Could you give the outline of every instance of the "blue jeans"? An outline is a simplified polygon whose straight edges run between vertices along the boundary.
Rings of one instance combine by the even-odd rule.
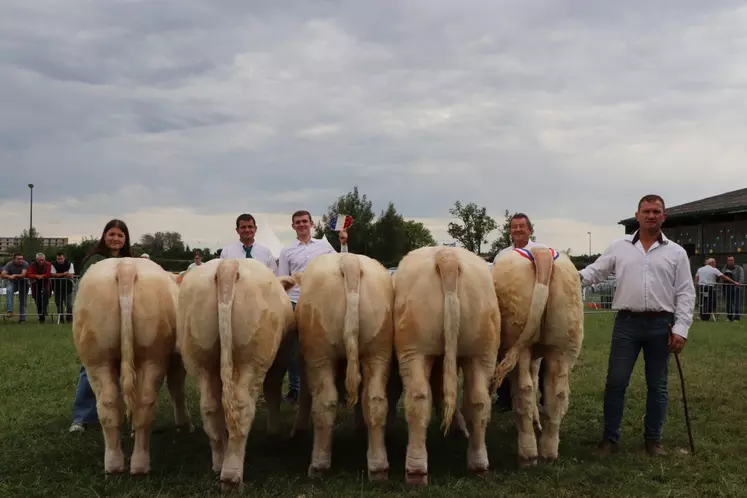
[[[28,294],[28,284],[26,280],[6,280],[6,313],[13,313],[14,303],[14,293],[18,291],[19,297],[19,308],[20,316],[19,321],[24,321],[26,317],[26,305]]]
[[[99,422],[98,418],[95,395],[90,385],[85,369],[81,364],[79,379],[77,387],[75,399],[73,405],[73,423],[78,423],[95,424]]]
[[[672,315],[656,316],[646,316],[619,312],[616,316],[613,330],[604,398],[604,439],[616,442],[620,440],[621,426],[626,391],[641,348],[643,350],[647,388],[646,414],[644,420],[644,439],[660,441],[668,402],[668,392],[669,326],[673,321]]]
[[[300,373],[298,365],[297,356],[299,353],[299,341],[297,335],[293,341],[292,350],[292,355],[287,368],[289,383],[289,389],[296,392],[300,392]],[[296,303],[292,302],[293,311],[295,311]]]
[[[725,294],[727,317],[730,320],[740,320],[740,295],[741,287],[733,285],[729,285],[725,287]]]

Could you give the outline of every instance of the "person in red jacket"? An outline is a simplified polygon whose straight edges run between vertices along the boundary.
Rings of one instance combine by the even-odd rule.
[[[46,259],[44,253],[37,253],[35,261],[28,266],[27,277],[31,283],[31,288],[32,294],[36,303],[40,323],[44,323],[47,313],[47,309],[50,295],[51,285],[50,278],[52,265]]]

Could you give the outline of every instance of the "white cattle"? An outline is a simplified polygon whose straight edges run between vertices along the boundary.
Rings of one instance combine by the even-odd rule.
[[[272,434],[278,431],[282,375],[277,375],[272,383],[267,373],[275,360],[282,341],[295,327],[294,314],[286,291],[295,284],[291,277],[278,278],[265,265],[254,259],[214,259],[192,269],[184,275],[181,283],[177,318],[179,343],[187,371],[196,378],[200,394],[200,407],[205,429],[211,444],[213,472],[220,472],[220,481],[225,488],[242,486],[246,443],[254,417],[260,386],[264,385],[264,393],[269,412],[268,429]]]
[[[303,272],[296,273],[293,277],[302,289],[296,308],[296,317],[304,369],[303,389],[294,432],[307,429],[309,408],[308,391],[311,396],[311,410],[314,422],[314,443],[308,476],[319,476],[331,467],[332,435],[338,402],[337,377],[344,371],[344,384],[349,407],[357,405],[360,386],[363,418],[368,429],[368,475],[371,480],[386,479],[389,466],[384,437],[388,410],[387,388],[393,356],[393,327],[392,318],[393,288],[390,274],[380,263],[366,256],[347,253],[321,255],[312,261]]]
[[[167,373],[169,391],[173,401],[176,424],[191,431],[193,427],[185,404],[184,387],[186,373],[176,346],[176,312],[178,288],[174,278],[153,261],[140,258],[110,258],[91,265],[79,283],[73,315],[73,337],[77,353],[86,369],[89,380],[96,397],[97,410],[104,434],[105,446],[104,466],[107,474],[119,474],[125,471],[124,456],[120,445],[119,428],[122,421],[121,406],[117,383],[120,372],[122,389],[127,415],[131,422],[135,440],[130,469],[131,475],[146,474],[150,471],[149,440],[151,427],[155,417],[158,392]]]
[[[519,465],[523,467],[537,463],[538,449],[533,423],[542,431],[539,447],[539,456],[549,459],[558,459],[559,429],[569,403],[569,375],[579,354],[583,339],[584,316],[580,282],[577,269],[566,255],[544,247],[535,247],[529,251],[520,249],[506,253],[496,260],[492,270],[493,278],[502,316],[502,346],[507,352],[497,369],[492,387],[497,388],[509,372],[513,405],[517,417]],[[537,377],[540,360],[546,363],[546,374],[544,380],[546,422],[540,425],[536,399]]]
[[[489,269],[482,258],[465,249],[452,247],[424,247],[412,251],[401,260],[395,275],[395,302],[394,306],[395,348],[404,389],[406,415],[409,433],[406,461],[407,481],[414,483],[427,483],[426,431],[430,420],[432,403],[443,390],[443,427],[447,433],[453,422],[458,423],[460,415],[456,405],[458,385],[458,366],[464,375],[463,411],[469,437],[467,458],[469,471],[480,473],[487,471],[489,464],[485,440],[485,430],[491,414],[489,387],[495,369],[500,341],[500,313]],[[443,356],[442,388],[436,389],[438,365],[435,360]]]

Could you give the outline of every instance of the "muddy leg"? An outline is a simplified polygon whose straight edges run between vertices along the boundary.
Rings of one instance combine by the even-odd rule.
[[[432,400],[432,394],[429,379],[434,359],[425,357],[421,355],[412,355],[399,365],[404,387],[406,416],[408,427],[408,442],[405,467],[407,482],[411,484],[428,484],[428,464],[426,442],[426,435],[431,416]]]
[[[309,385],[311,392],[311,410],[314,423],[314,437],[311,463],[308,470],[308,477],[319,477],[331,468],[331,463],[333,432],[337,409],[338,393],[335,382],[335,366],[333,362],[324,362],[309,369]]]
[[[135,407],[133,407],[133,430],[135,434],[134,448],[131,459],[130,471],[131,475],[143,475],[149,473],[150,467],[149,453],[150,447],[150,435],[156,412],[158,393],[163,383],[166,369],[164,363],[165,359],[152,362],[143,362],[136,372],[137,384],[137,391],[135,399]]]
[[[222,383],[218,372],[212,373],[206,370],[202,370],[198,376],[198,383],[200,391],[200,406],[204,429],[210,441],[212,457],[212,470],[216,473],[220,473],[224,461],[226,445],[226,426],[224,412],[221,400],[222,398]]]
[[[96,398],[97,410],[105,441],[105,450],[104,465],[106,474],[122,474],[125,470],[124,455],[121,446],[119,431],[122,420],[122,406],[120,400],[117,379],[117,373],[114,366],[106,365],[94,366],[85,365],[89,381]]]
[[[545,357],[546,366],[544,381],[545,391],[546,420],[545,429],[540,438],[539,453],[542,458],[554,460],[558,458],[559,434],[560,426],[569,406],[569,364],[565,357],[561,354],[554,352]]]
[[[472,358],[465,364],[464,373],[464,400],[470,422],[469,428],[469,437],[467,458],[469,471],[475,473],[483,473],[488,471],[489,461],[485,440],[487,426],[490,419],[492,409],[489,390],[489,383],[492,378],[495,360],[486,362],[481,358]]]
[[[538,453],[532,418],[533,408],[537,403],[530,372],[531,365],[531,351],[521,351],[516,367],[510,374],[512,399],[515,413],[518,433],[519,466],[522,468],[527,466],[536,465]]]
[[[385,428],[388,410],[388,403],[386,390],[389,366],[387,357],[383,360],[376,358],[371,358],[363,361],[363,378],[364,386],[362,400],[362,410],[368,432],[368,449],[367,456],[369,481],[386,480],[389,467],[385,441]]]

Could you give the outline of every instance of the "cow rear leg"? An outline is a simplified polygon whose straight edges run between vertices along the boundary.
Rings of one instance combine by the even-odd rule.
[[[314,436],[311,463],[308,470],[308,477],[319,477],[330,469],[334,426],[337,411],[338,393],[335,381],[335,365],[331,362],[326,362],[320,365],[315,365],[309,372],[308,379],[311,392],[311,410],[314,426]]]
[[[539,392],[539,372],[541,364],[543,360],[542,358],[538,358],[531,362],[531,375],[533,383],[533,388],[535,393]],[[531,406],[533,407],[532,414],[533,423],[536,431],[542,432],[542,427],[539,406],[536,402]]]
[[[240,489],[243,484],[243,474],[247,439],[256,413],[256,403],[261,383],[265,377],[266,371],[262,372],[252,364],[238,367],[234,366],[234,371],[238,370],[238,375],[233,375],[236,379],[234,387],[236,405],[234,411],[227,414],[228,441],[220,477],[221,484],[224,489]]]
[[[560,353],[552,352],[545,357],[546,371],[544,380],[545,392],[545,405],[546,419],[545,428],[540,437],[539,453],[542,458],[553,460],[558,459],[559,433],[561,424],[569,406],[569,361]]]
[[[519,466],[523,468],[529,466],[536,465],[538,456],[537,443],[533,425],[533,412],[537,403],[534,385],[531,376],[531,351],[525,350],[520,352],[518,361],[516,366],[510,374],[512,397],[518,433]]]
[[[493,373],[490,360],[486,363],[480,358],[473,358],[464,363],[464,398],[463,402],[469,423],[468,450],[467,454],[468,470],[473,473],[482,474],[488,471],[489,461],[485,440],[486,436],[486,430],[491,414],[491,406],[489,388],[489,383],[492,378]],[[495,366],[495,358],[493,358],[492,365]]]
[[[368,476],[370,481],[387,480],[389,467],[385,439],[385,428],[388,414],[387,383],[389,365],[388,356],[383,359],[375,358],[364,360],[363,367],[363,377],[364,385],[361,405],[364,419],[368,432],[368,449],[367,454]]]
[[[432,394],[429,380],[434,358],[421,355],[412,355],[399,365],[404,388],[405,398],[404,402],[408,429],[408,440],[405,469],[407,482],[411,484],[428,484],[428,458],[426,444],[426,438],[427,428],[430,422],[432,406]]]
[[[150,461],[149,457],[151,428],[155,419],[158,393],[163,383],[166,368],[164,361],[156,361],[152,363],[145,362],[136,371],[137,389],[132,423],[135,439],[130,468],[130,475],[144,475],[150,472]]]
[[[169,368],[167,374],[167,385],[173,403],[175,424],[178,431],[194,432],[194,427],[188,410],[186,406],[185,386],[187,373],[180,355],[176,352],[170,359]]]
[[[210,441],[212,457],[212,469],[214,473],[220,473],[222,468],[225,455],[226,443],[226,426],[224,412],[221,401],[222,395],[222,383],[218,373],[212,373],[207,370],[202,370],[198,375],[198,384],[200,392],[200,407],[203,424],[204,429]]]
[[[125,473],[125,464],[124,456],[121,445],[119,428],[122,422],[122,406],[120,400],[117,379],[116,367],[109,365],[95,366],[85,365],[91,387],[95,395],[97,411],[105,441],[105,448],[104,465],[106,474],[115,475]]]

